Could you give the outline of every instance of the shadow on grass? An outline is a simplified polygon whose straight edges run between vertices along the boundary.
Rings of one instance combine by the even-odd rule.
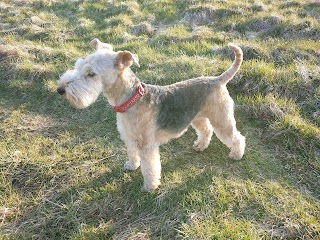
[[[12,235],[20,239],[34,238],[39,239],[64,239],[68,238],[81,239],[123,239],[141,234],[153,238],[171,239],[176,237],[183,224],[189,224],[191,212],[210,213],[215,218],[226,212],[236,218],[246,219],[262,229],[267,221],[273,221],[280,226],[284,223],[266,209],[263,202],[259,202],[259,197],[251,198],[248,194],[240,195],[233,201],[233,196],[238,194],[238,190],[246,187],[229,186],[227,182],[243,184],[252,184],[259,188],[269,182],[275,182],[278,186],[300,192],[300,183],[292,182],[288,176],[284,176],[288,166],[294,166],[297,162],[277,162],[277,156],[272,153],[273,149],[263,149],[268,155],[260,154],[261,149],[257,149],[255,144],[249,142],[254,139],[251,132],[248,138],[248,146],[246,154],[242,161],[232,161],[227,158],[228,150],[216,138],[206,151],[201,153],[193,152],[186,143],[191,144],[196,135],[192,132],[188,132],[184,136],[161,148],[161,154],[163,158],[162,187],[153,193],[142,193],[140,190],[142,183],[141,171],[127,172],[121,169],[126,158],[125,153],[121,152],[115,155],[108,155],[97,164],[111,166],[103,171],[96,172],[93,176],[88,171],[88,182],[84,174],[78,184],[71,184],[69,179],[76,178],[77,171],[67,171],[82,166],[83,170],[88,159],[80,159],[76,162],[60,167],[63,171],[61,176],[53,176],[57,179],[52,183],[53,175],[48,175],[46,170],[30,164],[20,165],[14,170],[13,185],[22,193],[30,191],[31,196],[41,196],[31,206],[27,206],[11,228],[17,231]],[[265,189],[261,190],[270,201],[274,201],[274,196]],[[218,191],[221,184],[225,187],[229,200]],[[294,232],[287,237],[295,237],[307,232]],[[181,177],[178,181],[174,181],[173,174],[177,174]],[[115,144],[114,149],[119,148],[119,143],[115,141],[107,144]],[[246,206],[238,206],[244,202]],[[24,171],[22,176],[19,171]],[[198,196],[195,200],[194,193]],[[306,195],[305,191],[300,193]],[[263,235],[270,233],[259,233]]]

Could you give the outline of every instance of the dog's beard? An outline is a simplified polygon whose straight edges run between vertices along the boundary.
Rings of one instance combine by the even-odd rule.
[[[66,99],[70,102],[70,104],[79,109],[82,109],[87,107],[96,101],[98,97],[102,90],[102,85],[100,81],[98,81],[90,80],[90,82],[76,81],[69,83],[66,88],[66,94],[64,95]]]

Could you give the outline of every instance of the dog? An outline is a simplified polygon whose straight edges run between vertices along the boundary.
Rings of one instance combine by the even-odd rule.
[[[78,59],[73,70],[66,71],[61,77],[58,82],[57,92],[75,107],[79,109],[85,108],[96,101],[101,92],[106,98],[117,114],[117,126],[122,140],[126,143],[129,159],[123,166],[128,170],[135,170],[140,166],[144,181],[142,191],[153,191],[160,185],[161,169],[159,146],[166,143],[171,139],[180,137],[191,125],[197,133],[197,139],[192,147],[197,151],[203,151],[208,147],[213,133],[230,149],[229,157],[233,159],[238,160],[242,158],[245,150],[245,137],[237,130],[234,115],[234,103],[228,92],[226,85],[234,76],[240,68],[243,58],[243,54],[241,48],[231,43],[227,46],[234,52],[235,58],[230,68],[219,76],[201,77],[191,79],[165,86],[158,86],[144,83],[139,80],[130,68],[133,64],[139,67],[139,59],[137,55],[127,51],[114,51],[112,46],[97,39],[93,39],[90,44],[97,51],[83,59]]]

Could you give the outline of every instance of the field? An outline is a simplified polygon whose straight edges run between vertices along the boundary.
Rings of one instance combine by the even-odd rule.
[[[320,239],[320,5],[319,1],[223,0],[216,1],[174,0],[147,1],[143,0],[121,1],[105,0],[1,0],[0,5],[0,239]],[[76,60],[93,52],[89,45],[90,40],[95,37],[114,46],[115,50],[127,50],[139,55],[141,68],[131,67],[142,82],[164,85],[193,77],[219,75],[232,64],[233,56],[227,48],[229,41],[238,44],[244,51],[244,62],[238,74],[227,86],[235,102],[235,113],[238,128],[247,140],[246,154],[240,162],[228,158],[228,149],[214,136],[208,149],[199,154],[191,149],[197,134],[191,129],[180,138],[161,146],[162,186],[153,193],[141,193],[142,179],[140,171],[128,172],[122,169],[127,157],[126,149],[117,132],[115,114],[102,96],[91,106],[83,110],[73,109],[56,91],[59,76],[74,65]]]

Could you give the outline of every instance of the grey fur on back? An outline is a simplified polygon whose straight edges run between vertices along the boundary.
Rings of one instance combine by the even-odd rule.
[[[188,126],[202,108],[214,86],[216,85],[216,81],[207,81],[196,79],[193,79],[167,86],[156,86],[145,84],[144,85],[146,92],[146,98],[149,104],[155,104],[157,119],[157,125],[159,129],[161,129],[173,132],[179,132],[188,127]]]

